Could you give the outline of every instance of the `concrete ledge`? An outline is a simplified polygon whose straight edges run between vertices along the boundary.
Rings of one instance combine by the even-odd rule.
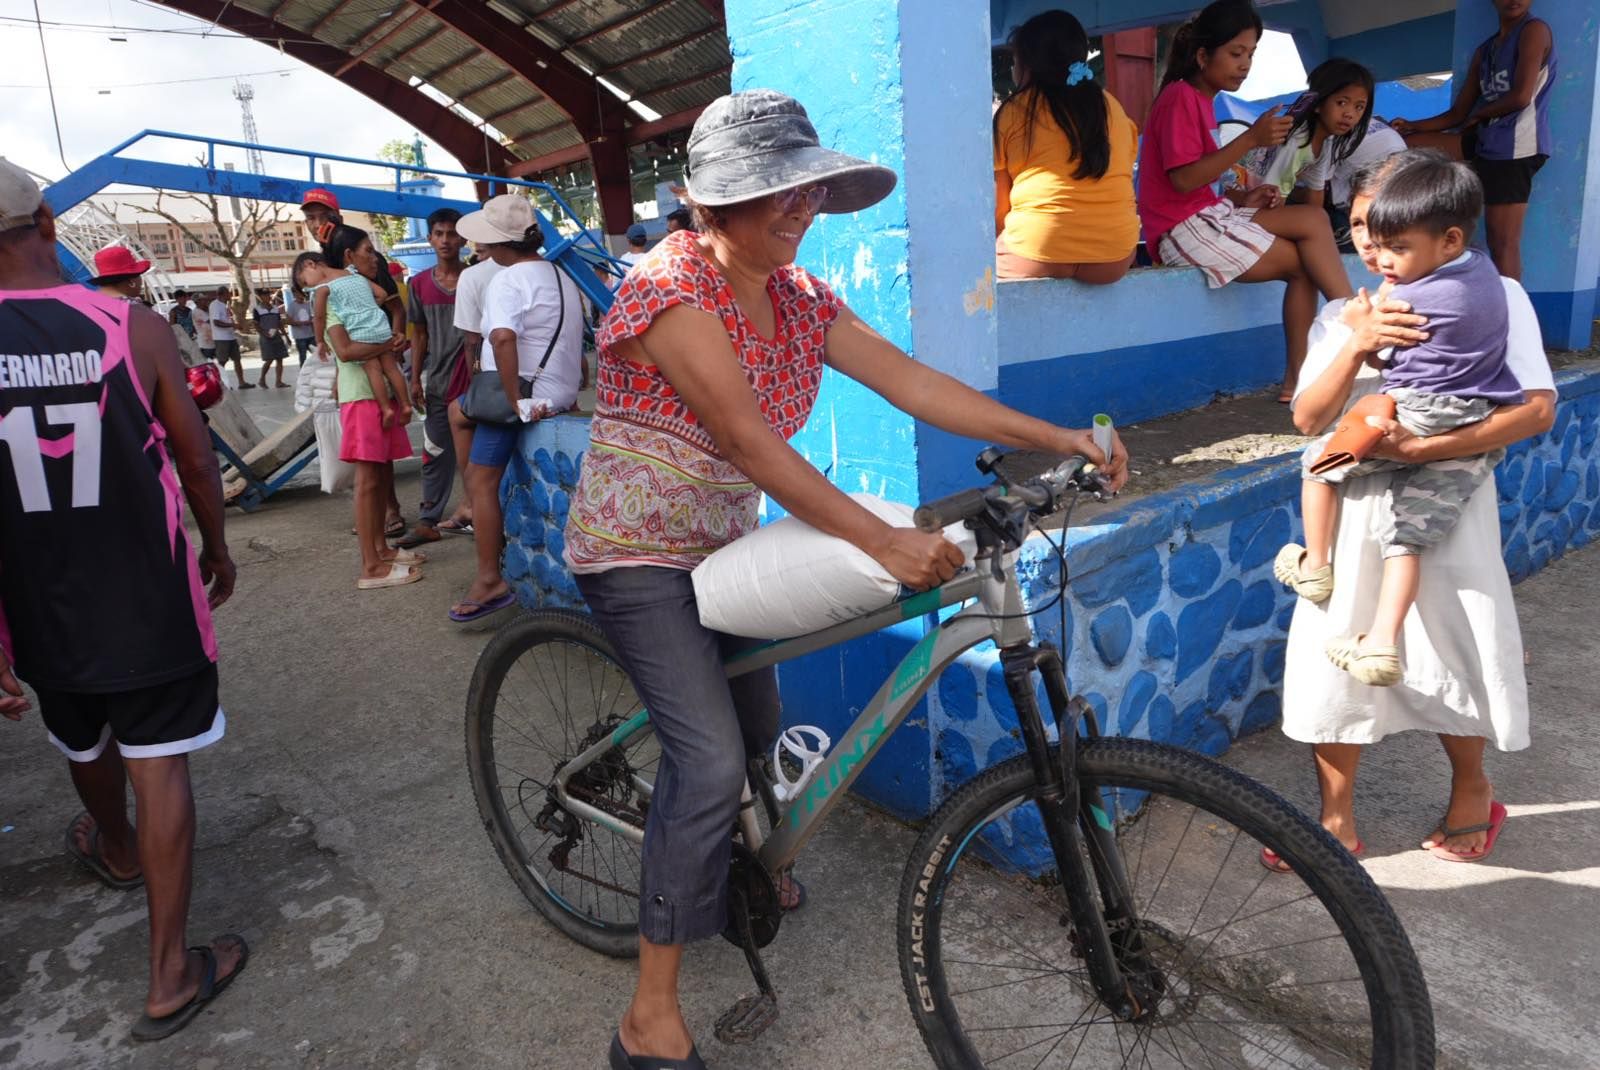
[[[1136,269],[1112,286],[1090,286],[1067,280],[1009,280],[995,287],[1000,361],[999,399],[1034,415],[1072,426],[1083,426],[1096,411],[1115,412],[1123,424],[1203,406],[1219,395],[1259,390],[1282,380],[1284,353],[1280,284],[1234,284],[1215,291],[1207,287],[1199,270],[1163,267]],[[1356,256],[1343,257],[1352,285],[1365,285],[1370,277]],[[1115,349],[1087,348],[1113,336],[1119,343]]]

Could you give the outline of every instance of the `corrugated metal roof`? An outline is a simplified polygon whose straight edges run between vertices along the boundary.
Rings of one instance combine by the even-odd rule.
[[[332,75],[351,61],[360,61],[402,82],[422,81],[454,102],[457,108],[499,132],[513,155],[528,160],[583,143],[583,135],[563,111],[533,81],[481,47],[450,20],[450,0],[441,15],[429,0],[235,0],[236,5],[328,46],[327,61],[315,64]],[[503,20],[510,34],[527,33],[571,63],[579,79],[598,75],[653,111],[667,117],[699,108],[729,90],[730,54],[724,26],[704,0],[464,0],[478,17]],[[645,121],[629,111],[630,126]]]

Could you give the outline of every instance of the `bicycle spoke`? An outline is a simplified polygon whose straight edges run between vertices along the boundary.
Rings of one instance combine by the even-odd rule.
[[[1143,986],[1144,1017],[1132,1022],[1116,1018],[1099,1002],[1086,960],[1050,962],[1078,940],[1064,925],[1058,891],[1010,871],[989,850],[964,852],[952,860],[937,896],[937,937],[926,944],[938,958],[938,998],[952,1004],[959,1019],[947,1019],[979,1049],[983,1066],[1048,1068],[1122,1066],[1131,1070],[1211,1070],[1300,1066],[1322,1070],[1348,1070],[1369,1063],[1373,1040],[1367,993],[1346,936],[1312,890],[1253,865],[1257,841],[1245,825],[1159,791],[1151,794],[1131,820],[1122,806],[1132,788],[1090,780],[1108,798],[1115,798],[1114,843],[1092,834],[1081,838],[1086,857],[1101,880],[1119,865],[1137,912],[1131,922],[1144,938],[1112,941],[1130,983]],[[948,828],[949,835],[1003,852],[1013,847],[1036,866],[1043,833],[1025,809],[1034,803],[1026,792],[1009,807],[972,803],[986,825]]]

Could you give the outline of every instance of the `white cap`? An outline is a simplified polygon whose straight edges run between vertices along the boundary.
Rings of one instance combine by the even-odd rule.
[[[43,199],[41,189],[31,176],[19,167],[0,156],[0,232],[32,224],[37,210]]]
[[[525,197],[515,194],[503,194],[486,201],[482,209],[463,215],[456,223],[456,231],[464,238],[475,243],[492,244],[526,241],[526,231],[537,223],[531,202]]]

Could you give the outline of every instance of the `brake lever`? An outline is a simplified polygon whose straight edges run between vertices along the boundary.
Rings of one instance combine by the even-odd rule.
[[[1079,489],[1090,493],[1096,501],[1105,501],[1117,496],[1117,492],[1111,488],[1108,480],[1095,465],[1089,464],[1082,469],[1074,480]]]

